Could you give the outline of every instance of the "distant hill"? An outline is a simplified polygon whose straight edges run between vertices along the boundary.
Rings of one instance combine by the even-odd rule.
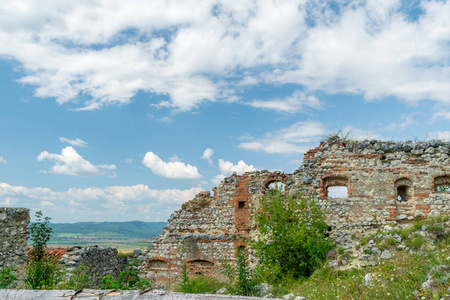
[[[68,223],[50,223],[49,225],[53,228],[54,234],[54,238],[72,238],[79,237],[102,238],[113,239],[117,238],[140,239],[149,239],[154,238],[160,235],[163,229],[163,227],[167,225],[167,222],[151,222],[132,221],[128,222],[90,222]]]

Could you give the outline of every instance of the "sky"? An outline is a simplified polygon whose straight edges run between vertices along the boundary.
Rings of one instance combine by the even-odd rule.
[[[164,221],[186,201],[202,190],[209,191],[226,176],[257,170],[281,170],[290,174],[299,167],[305,151],[318,145],[326,136],[339,130],[349,132],[354,139],[406,140],[419,141],[438,138],[450,141],[450,1],[357,0],[353,1],[293,0],[282,1],[168,0],[107,0],[64,1],[54,0],[7,0],[0,2],[0,206],[30,208],[32,216],[39,209],[54,222],[107,221]]]

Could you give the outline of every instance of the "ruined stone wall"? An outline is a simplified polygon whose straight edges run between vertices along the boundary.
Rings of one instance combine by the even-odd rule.
[[[255,203],[260,195],[264,193],[267,184],[276,180],[283,180],[283,173],[271,173],[263,172],[247,173],[240,176],[234,175],[225,179],[214,191],[214,197],[208,192],[203,192],[199,194],[192,200],[184,204],[182,209],[172,214],[164,231],[150,246],[146,254],[147,260],[144,273],[145,277],[160,280],[176,280],[181,272],[182,266],[186,264],[192,274],[208,274],[214,272],[222,259],[234,261],[236,247],[245,243],[250,237],[252,224],[249,218],[251,205]]]
[[[326,206],[328,211],[328,222],[334,229],[344,229],[350,227],[373,226],[395,222],[403,222],[421,217],[427,217],[450,213],[450,193],[436,191],[437,185],[450,186],[450,171],[449,146],[440,141],[434,141],[418,143],[408,142],[381,142],[373,140],[368,142],[331,143],[323,143],[318,147],[307,152],[300,168],[292,176],[293,184],[288,186],[290,193],[303,188],[318,197],[322,205]],[[327,189],[332,186],[346,186],[348,190],[348,196],[344,198],[330,198],[327,194]]]
[[[15,271],[20,266],[26,264],[27,258],[27,242],[29,235],[28,225],[30,221],[29,209],[23,208],[0,208],[0,269],[8,267]]]
[[[339,140],[329,143],[322,143],[317,147],[307,152],[300,167],[292,174],[264,172],[255,172],[226,178],[214,191],[214,198],[207,192],[202,192],[172,215],[163,233],[148,249],[145,275],[156,280],[175,280],[180,274],[182,265],[186,263],[193,273],[212,273],[222,257],[234,261],[236,247],[252,237],[255,229],[250,216],[252,212],[250,206],[258,204],[259,197],[265,194],[271,182],[278,181],[285,183],[286,193],[293,194],[301,193],[313,195],[327,212],[326,217],[331,230],[331,235],[341,246],[350,246],[349,236],[383,224],[402,222],[450,213],[450,188],[450,172],[449,145],[437,140],[426,142],[384,142],[373,140],[369,141],[349,142]],[[329,197],[328,193],[331,187],[342,186],[347,187],[348,196],[340,198]],[[443,186],[443,192],[437,188]]]
[[[72,271],[82,266],[87,267],[87,273],[91,279],[94,287],[98,287],[102,278],[108,275],[111,275],[116,278],[125,268],[127,262],[127,258],[119,258],[117,249],[114,247],[97,247],[99,246],[85,247],[76,246],[67,249],[67,253],[63,255],[59,262],[68,277]]]

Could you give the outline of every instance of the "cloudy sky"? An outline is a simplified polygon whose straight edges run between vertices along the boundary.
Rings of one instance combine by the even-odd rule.
[[[190,1],[104,0],[69,1],[51,0],[5,0],[0,5],[0,206],[19,206],[42,211],[56,222],[97,221],[165,221],[171,213],[201,190],[209,190],[229,174],[262,169],[292,172],[300,165],[305,150],[316,146],[324,136],[337,130],[351,131],[354,138],[371,138],[387,140],[423,140],[433,138],[450,139],[450,1],[354,0],[223,1],[219,0]]]

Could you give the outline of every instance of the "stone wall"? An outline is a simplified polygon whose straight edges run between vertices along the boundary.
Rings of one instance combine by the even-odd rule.
[[[286,193],[293,194],[301,193],[313,195],[327,212],[327,222],[330,226],[331,236],[341,245],[345,247],[351,246],[350,234],[359,233],[383,224],[406,222],[419,218],[425,218],[450,213],[450,183],[450,173],[449,144],[436,140],[425,142],[383,142],[375,140],[354,142],[339,140],[327,143],[323,143],[307,152],[300,167],[292,174],[264,171],[229,176],[217,187],[213,189],[214,197],[208,192],[202,192],[186,203],[170,217],[163,233],[150,246],[143,260],[143,275],[148,278],[173,281],[178,278],[183,264],[187,264],[192,273],[213,273],[223,258],[234,261],[236,248],[255,234],[255,227],[250,217],[252,205],[258,205],[258,199],[266,193],[273,181],[284,182]],[[340,198],[329,197],[328,193],[331,187],[342,186],[347,188],[347,196]]]
[[[81,266],[86,266],[94,287],[98,287],[101,282],[101,280],[104,276],[111,275],[116,278],[125,268],[127,262],[127,258],[119,258],[117,249],[113,247],[100,247],[96,246],[88,247],[82,247],[76,246],[67,249],[67,253],[63,255],[59,261],[68,276],[74,270]]]
[[[0,208],[0,269],[8,267],[15,271],[20,266],[26,264],[27,258],[27,242],[29,235],[28,225],[30,221],[29,209],[23,208]]]
[[[285,175],[281,173],[272,173],[265,171],[244,174],[240,176],[234,175],[225,179],[219,186],[213,189],[214,197],[208,192],[201,192],[192,200],[185,203],[180,210],[171,215],[163,232],[150,246],[146,255],[145,267],[143,273],[146,277],[157,281],[164,280],[172,281],[177,279],[184,264],[188,266],[191,274],[209,274],[215,272],[222,259],[234,261],[236,248],[245,243],[250,237],[253,225],[249,217],[251,211],[250,207],[257,202],[260,195],[265,193],[268,183],[285,180]]]

